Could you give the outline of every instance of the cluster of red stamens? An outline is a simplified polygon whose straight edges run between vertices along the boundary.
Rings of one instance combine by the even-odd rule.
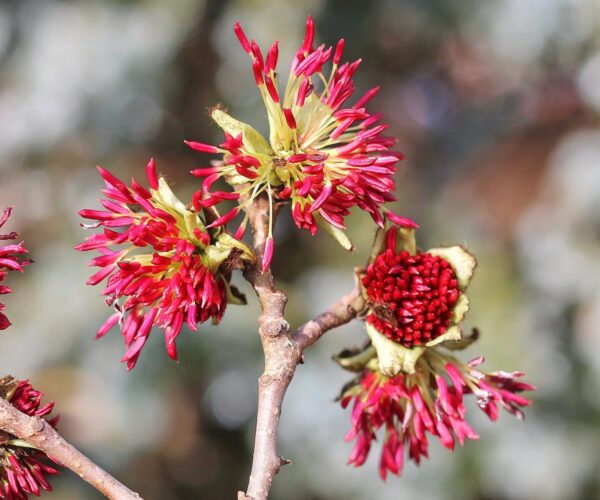
[[[418,465],[423,457],[428,458],[429,441],[428,436],[437,438],[442,445],[453,452],[456,443],[463,445],[467,439],[478,439],[478,435],[467,421],[467,411],[463,397],[472,394],[476,397],[479,408],[493,421],[497,420],[500,407],[522,420],[523,416],[521,408],[531,405],[531,401],[522,396],[520,392],[536,390],[534,386],[518,380],[523,376],[523,372],[484,372],[477,367],[483,363],[483,358],[476,358],[467,364],[462,363],[455,358],[433,349],[424,354],[428,361],[420,364],[420,375],[402,373],[390,378],[366,368],[357,382],[346,390],[340,398],[344,409],[353,401],[352,426],[345,439],[356,441],[348,461],[355,466],[361,466],[367,459],[373,442],[377,437],[377,432],[383,429],[384,435],[379,466],[380,475],[384,480],[389,473],[401,475],[406,455]]]
[[[371,312],[367,317],[367,321],[374,325],[376,329],[390,339],[407,347],[423,344],[445,333],[450,321],[453,308],[459,297],[458,283],[452,266],[443,258],[426,253],[411,255],[406,251],[396,253],[389,243],[387,249],[378,256],[368,268],[362,280],[372,306]]]
[[[0,283],[4,280],[8,271],[18,271],[22,272],[24,267],[32,262],[23,258],[23,254],[27,253],[27,249],[23,245],[23,243],[10,243],[5,245],[0,244]],[[0,303],[0,330],[4,330],[11,324],[7,317],[1,312],[4,308],[4,304]],[[4,209],[3,213],[0,217],[0,228],[6,223],[12,212],[12,207]],[[0,241],[7,240],[15,240],[19,235],[15,232],[11,232],[7,234],[0,234]],[[0,284],[0,294],[7,294],[13,292],[10,287]]]
[[[177,359],[176,340],[185,323],[191,331],[197,331],[197,324],[212,318],[216,323],[221,319],[227,304],[225,277],[211,266],[206,250],[214,241],[198,215],[188,211],[179,201],[169,200],[161,196],[155,163],[152,159],[146,167],[150,192],[133,179],[131,188],[103,168],[98,169],[107,186],[102,192],[107,196],[101,202],[105,210],[81,210],[80,216],[97,221],[90,228],[103,227],[103,231],[90,236],[75,249],[83,251],[97,250],[101,253],[89,263],[101,269],[88,279],[88,285],[96,285],[108,277],[107,284],[102,293],[107,297],[107,304],[114,305],[116,312],[110,316],[98,331],[97,336],[102,337],[119,322],[127,350],[122,360],[130,369],[134,367],[154,325],[164,329],[167,352],[172,359]]]
[[[378,92],[379,87],[371,88],[350,107],[348,101],[356,91],[353,77],[362,60],[341,63],[344,44],[343,38],[335,47],[314,46],[314,23],[311,17],[307,19],[305,40],[295,53],[285,88],[280,88],[276,67],[279,53],[278,42],[274,43],[264,56],[256,42],[247,38],[238,22],[234,29],[243,49],[251,58],[255,80],[266,108],[270,131],[268,142],[250,127],[231,126],[231,117],[220,121],[221,110],[217,108],[211,115],[227,132],[225,142],[218,147],[200,142],[188,141],[190,147],[201,152],[223,155],[223,162],[218,167],[195,169],[192,174],[205,178],[199,201],[202,205],[219,203],[228,193],[210,191],[211,186],[220,176],[235,186],[237,193],[244,195],[244,201],[214,224],[226,224],[257,196],[266,193],[271,200],[289,200],[296,225],[315,234],[318,224],[337,234],[336,238],[348,249],[352,246],[341,233],[345,228],[345,218],[355,206],[367,212],[379,226],[383,227],[386,218],[401,226],[418,227],[413,221],[394,214],[385,204],[395,200],[394,174],[403,155],[391,149],[396,142],[395,138],[383,134],[389,125],[380,122],[384,115],[367,111],[366,106]],[[247,221],[246,217],[241,224],[237,234],[243,234]],[[272,239],[271,222],[268,236]],[[235,194],[226,199],[236,199]]]
[[[51,491],[52,488],[45,475],[57,474],[58,470],[47,463],[48,459],[53,460],[43,452],[33,447],[25,446],[12,435],[0,432],[0,498],[4,498],[16,500],[27,500],[29,494],[40,495],[41,490]],[[26,381],[17,382],[9,376],[0,381],[5,384],[15,384],[16,386],[7,397],[9,402],[20,411],[28,415],[45,418],[52,412],[54,405],[53,401],[41,406],[43,394],[35,389]],[[50,425],[55,426],[58,420],[58,416],[49,420]]]

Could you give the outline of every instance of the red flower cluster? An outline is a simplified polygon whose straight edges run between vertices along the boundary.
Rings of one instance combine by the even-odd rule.
[[[102,191],[107,198],[100,201],[106,210],[81,210],[80,216],[97,221],[91,227],[104,227],[103,232],[92,235],[75,248],[82,251],[97,250],[101,253],[89,264],[102,268],[86,282],[93,286],[108,277],[107,285],[101,293],[107,297],[107,304],[114,305],[116,311],[98,330],[97,337],[103,337],[115,324],[120,323],[127,351],[121,360],[131,369],[135,365],[141,350],[147,340],[154,325],[164,329],[167,352],[172,359],[177,359],[176,339],[185,323],[194,332],[198,324],[210,319],[218,323],[226,308],[229,288],[228,277],[218,269],[233,247],[228,244],[232,238],[225,239],[210,233],[199,215],[189,210],[177,199],[163,179],[157,176],[154,160],[147,165],[148,190],[133,180],[130,188],[106,170],[98,168],[107,187]]]
[[[224,128],[226,141],[218,147],[196,142],[188,142],[189,146],[198,151],[223,155],[224,163],[217,167],[195,170],[193,174],[206,178],[203,183],[204,194],[203,203],[213,204],[223,199],[223,192],[209,193],[210,186],[221,176],[234,185],[243,185],[237,192],[247,195],[245,204],[266,191],[270,199],[291,200],[293,219],[298,227],[309,229],[313,235],[319,223],[349,249],[351,245],[343,233],[345,218],[352,207],[357,206],[369,213],[378,226],[383,226],[385,214],[393,222],[416,228],[416,223],[393,214],[383,204],[395,200],[393,176],[397,169],[396,164],[404,156],[390,149],[397,140],[382,134],[389,126],[381,122],[382,114],[370,114],[365,107],[380,88],[376,87],[367,92],[350,107],[344,107],[356,88],[352,79],[361,61],[341,63],[344,41],[340,40],[336,47],[314,46],[314,23],[310,16],[307,21],[305,38],[292,62],[285,91],[280,93],[277,78],[278,42],[274,43],[264,56],[254,39],[249,41],[238,22],[234,27],[243,49],[251,57],[255,79],[266,108],[270,127],[270,136],[268,142],[250,126],[233,119],[220,110],[213,111],[213,118]],[[241,208],[235,208],[224,222],[236,216]],[[330,70],[326,74],[325,67],[330,65]],[[245,219],[240,227],[245,227]]]
[[[0,431],[0,498],[19,500],[27,500],[29,494],[39,495],[41,490],[51,491],[52,488],[45,475],[57,474],[58,470],[48,464],[47,460],[52,458],[34,447],[27,446],[20,440],[13,436]],[[27,415],[45,418],[52,412],[54,406],[53,402],[41,406],[42,393],[36,390],[26,381],[15,382],[10,376],[1,380],[3,388],[11,387],[5,398],[16,408]],[[52,426],[56,426],[59,416],[48,421]]]
[[[366,320],[375,326],[377,330],[390,339],[407,347],[423,344],[445,333],[449,325],[454,308],[459,296],[458,282],[451,264],[443,258],[427,253],[418,253],[411,255],[406,250],[396,253],[395,245],[395,233],[390,230],[386,250],[380,254],[376,258],[368,267],[362,282],[372,306],[371,311]]]
[[[428,457],[428,434],[437,438],[445,448],[453,450],[457,441],[462,446],[466,439],[477,439],[478,435],[466,421],[465,395],[474,394],[480,407],[492,421],[497,419],[499,406],[521,419],[523,415],[519,407],[529,406],[531,402],[517,393],[536,389],[532,385],[516,380],[524,374],[520,372],[480,372],[476,367],[483,362],[483,358],[478,358],[465,365],[453,358],[430,349],[424,356],[427,362],[419,361],[417,373],[411,375],[402,373],[390,378],[369,369],[364,370],[358,383],[345,391],[341,398],[342,407],[346,408],[353,399],[352,427],[346,436],[346,441],[357,439],[348,462],[360,467],[366,460],[378,430],[384,427],[385,433],[379,467],[380,475],[384,480],[389,472],[398,475],[402,472],[405,455],[418,464],[422,457]]]
[[[23,267],[31,263],[31,261],[22,258],[22,255],[28,252],[22,242],[17,244],[0,245],[0,283],[5,279],[8,271],[23,271]],[[2,312],[5,308],[4,304],[0,303],[0,330],[4,330],[11,324],[6,315]],[[6,223],[12,211],[12,207],[4,209],[2,216],[0,216],[0,228]],[[15,231],[7,234],[0,234],[0,241],[5,240],[14,240],[19,236]],[[13,292],[10,287],[0,284],[0,290],[0,294],[5,294]]]

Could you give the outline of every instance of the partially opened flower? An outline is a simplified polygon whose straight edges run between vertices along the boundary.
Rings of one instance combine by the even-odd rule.
[[[53,460],[43,452],[25,441],[3,431],[0,431],[0,498],[20,500],[26,500],[32,494],[38,496],[42,490],[51,491],[52,488],[46,476],[59,473],[57,469],[48,463]],[[53,402],[41,405],[42,393],[36,390],[26,381],[18,381],[8,375],[0,379],[0,397],[7,400],[16,408],[27,415],[45,418],[52,412],[54,406]],[[47,421],[53,426],[58,422],[58,416]]]
[[[381,430],[383,439],[379,467],[380,475],[384,480],[389,472],[400,476],[406,457],[419,464],[422,457],[428,458],[428,434],[438,439],[443,446],[453,451],[456,443],[463,445],[466,439],[478,439],[478,435],[468,423],[464,397],[472,394],[476,399],[479,407],[491,420],[495,421],[501,407],[521,420],[523,414],[520,408],[530,405],[530,401],[518,393],[536,388],[518,379],[524,374],[520,372],[484,372],[478,368],[484,358],[477,358],[466,364],[439,348],[428,349],[416,362],[413,373],[400,372],[390,377],[380,373],[376,357],[366,361],[369,357],[365,352],[343,358],[340,362],[347,367],[361,370],[358,378],[346,386],[341,396],[341,403],[345,409],[352,401],[352,426],[345,438],[349,441],[356,440],[348,462],[359,467],[367,460],[372,444]]]
[[[459,246],[434,248],[424,252],[417,250],[413,229],[392,227],[386,231],[378,230],[371,258],[367,268],[361,275],[361,283],[367,304],[366,328],[370,338],[378,352],[381,371],[389,375],[394,375],[401,371],[411,372],[417,359],[428,348],[444,343],[456,344],[464,339],[460,324],[469,308],[469,302],[465,292],[471,280],[477,261],[467,250]]]
[[[402,154],[390,149],[396,140],[382,134],[389,127],[381,121],[383,115],[368,113],[366,106],[380,88],[372,88],[351,105],[346,104],[356,90],[352,79],[361,61],[341,62],[344,45],[343,38],[336,47],[314,46],[314,24],[310,16],[307,22],[305,39],[293,58],[285,90],[280,89],[276,69],[278,58],[278,42],[274,43],[264,56],[254,40],[248,40],[239,23],[235,24],[235,31],[243,48],[252,60],[254,76],[266,108],[270,128],[269,141],[262,137],[254,128],[231,117],[221,107],[212,110],[212,116],[225,132],[225,141],[218,147],[196,142],[188,142],[189,146],[198,151],[223,155],[223,162],[217,166],[195,170],[194,175],[205,177],[203,202],[211,204],[224,198],[224,192],[210,192],[212,184],[221,177],[234,186],[245,204],[265,192],[272,205],[274,201],[290,200],[293,219],[298,227],[309,229],[313,235],[319,224],[347,249],[353,247],[344,232],[344,220],[352,207],[357,206],[369,213],[378,225],[383,226],[385,216],[402,225],[416,227],[415,223],[391,213],[384,203],[395,200],[393,176]],[[222,222],[230,220],[243,209],[243,204],[232,210]],[[242,232],[246,223],[245,219],[241,224]],[[272,239],[272,227],[268,236]]]
[[[195,332],[198,324],[210,319],[215,323],[219,322],[228,303],[242,303],[243,297],[229,283],[232,269],[240,266],[242,261],[255,258],[248,247],[220,229],[209,230],[200,213],[186,207],[173,193],[164,178],[157,176],[155,164],[152,159],[147,166],[148,190],[132,179],[131,188],[101,167],[99,171],[107,187],[102,191],[107,198],[100,200],[105,210],[81,210],[80,216],[97,221],[90,228],[103,227],[103,231],[89,237],[75,248],[82,251],[97,250],[101,253],[89,263],[100,268],[86,283],[95,285],[107,278],[107,285],[102,292],[108,304],[114,306],[115,311],[98,330],[97,337],[101,337],[119,322],[127,350],[122,359],[130,369],[134,366],[153,326],[164,328],[167,352],[171,358],[177,359],[176,339],[185,324]]]
[[[29,251],[24,247],[22,242],[18,243],[0,244],[0,283],[2,283],[9,271],[17,271],[22,272],[24,267],[32,262],[22,256]],[[4,330],[11,324],[6,315],[2,312],[5,308],[4,304],[0,303],[0,330]],[[4,209],[3,213],[0,217],[0,229],[6,223],[12,211],[12,207]],[[13,240],[17,239],[18,235],[15,231],[7,234],[0,234],[0,241]],[[0,284],[0,294],[5,294],[13,292],[10,287]]]
[[[368,267],[358,272],[366,304],[365,321],[370,343],[361,350],[346,350],[335,358],[343,368],[360,374],[343,389],[341,397],[342,405],[346,408],[353,400],[352,427],[345,439],[357,441],[348,461],[358,467],[364,463],[380,429],[384,434],[380,463],[380,474],[384,479],[389,472],[400,475],[406,455],[418,464],[422,456],[428,457],[428,434],[440,440],[441,444],[452,450],[457,442],[462,445],[467,440],[479,437],[467,422],[463,396],[471,394],[475,395],[480,408],[494,421],[500,407],[522,419],[521,408],[531,402],[517,393],[536,389],[518,380],[522,372],[484,372],[478,368],[484,358],[476,358],[465,365],[448,351],[465,348],[477,339],[477,329],[468,337],[464,336],[460,325],[470,305],[465,293],[476,266],[475,258],[462,247],[434,248],[422,253],[417,248],[413,229],[393,228],[378,231]]]

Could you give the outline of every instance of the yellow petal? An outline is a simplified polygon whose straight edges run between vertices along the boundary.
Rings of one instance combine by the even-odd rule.
[[[377,353],[379,365],[379,371],[387,376],[394,376],[401,372],[411,374],[415,372],[415,366],[417,361],[425,350],[425,347],[419,347],[407,348],[399,344],[392,341],[380,333],[373,325],[366,323],[367,332]]]
[[[461,293],[453,309],[452,314],[452,322],[455,324],[459,324],[464,318],[466,314],[469,309],[469,301],[467,296],[463,293]]]
[[[369,263],[374,263],[377,256],[385,250],[386,238],[386,228],[378,228],[375,234],[374,242],[373,243],[371,253],[369,260]]]
[[[159,181],[159,186],[157,190],[152,190],[153,197],[157,199],[161,202],[166,206],[171,208],[175,210],[183,215],[189,212],[185,206],[173,192],[168,184],[164,178],[160,176]]]
[[[397,252],[406,251],[411,255],[415,255],[417,250],[415,234],[415,230],[411,228],[397,228],[396,247]],[[369,261],[369,263],[373,263],[379,254],[385,251],[386,243],[386,236],[389,226],[384,228],[378,228],[374,240]]]
[[[314,212],[313,216],[318,224],[334,239],[347,251],[352,251],[354,247],[352,243],[344,231],[331,225],[320,216],[318,212]]]
[[[218,235],[216,243],[207,247],[205,251],[208,261],[210,272],[215,272],[223,262],[227,259],[234,248],[241,250],[240,258],[253,263],[256,259],[254,252],[244,243],[238,240],[237,240],[227,233],[223,232]]]
[[[410,255],[414,255],[417,253],[417,249],[415,233],[415,229],[411,228],[403,228],[399,228],[397,235],[397,250],[398,252],[403,250],[407,251]]]
[[[232,117],[222,110],[217,108],[212,111],[211,116],[216,123],[225,131],[235,137],[241,133],[245,149],[251,153],[257,153],[271,156],[273,153],[270,145],[258,131],[251,126]]]
[[[343,368],[349,371],[356,372],[362,371],[372,358],[373,359],[376,355],[376,351],[374,347],[371,346],[358,352],[347,351],[343,351],[339,354],[334,356],[331,358]]]
[[[195,213],[187,211],[184,215],[184,220],[187,230],[191,237],[193,236],[196,246],[203,246],[202,244],[194,234],[194,229],[199,228],[202,232],[206,231],[205,227],[198,215]]]
[[[231,250],[233,247],[237,248],[243,252],[241,258],[248,261],[253,262],[257,259],[253,251],[246,244],[241,241],[234,238],[230,234],[223,232],[218,237],[216,245],[219,247],[223,247],[227,248]]]
[[[447,247],[435,248],[428,250],[428,253],[442,258],[451,264],[455,272],[460,290],[465,290],[470,282],[472,278],[477,262],[474,256],[461,246],[453,246],[451,247]]]
[[[426,343],[425,345],[428,347],[432,347],[440,344],[447,341],[458,341],[463,338],[462,331],[459,326],[455,324],[450,327],[445,333]]]
[[[227,183],[233,186],[246,184],[250,181],[247,177],[237,174],[235,175],[227,176],[226,179]]]
[[[443,347],[450,350],[461,350],[466,348],[476,341],[479,336],[479,331],[474,328],[469,336],[465,336],[463,331],[463,337],[459,340],[448,341],[443,344]]]

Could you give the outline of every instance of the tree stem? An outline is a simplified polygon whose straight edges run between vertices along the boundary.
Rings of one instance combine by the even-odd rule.
[[[265,361],[264,371],[259,380],[259,387],[257,420],[252,467],[247,492],[238,492],[238,500],[266,500],[274,478],[282,466],[290,461],[279,456],[277,449],[277,435],[282,406],[286,391],[293,378],[297,365],[303,362],[303,351],[318,340],[327,331],[350,321],[364,309],[364,303],[358,287],[338,301],[322,314],[298,328],[293,336],[284,315],[287,296],[275,287],[275,281],[270,269],[262,273],[258,263],[245,268],[244,276],[253,287],[261,303],[261,314],[259,318],[259,333],[262,342]],[[268,200],[259,196],[247,210],[254,237],[254,248],[257,255],[257,262],[261,262],[269,227],[269,207]]]
[[[111,500],[140,500],[141,496],[132,491],[113,477],[70,444],[43,418],[29,416],[21,412],[4,399],[0,398],[0,429],[25,441],[38,448],[74,472]]]

